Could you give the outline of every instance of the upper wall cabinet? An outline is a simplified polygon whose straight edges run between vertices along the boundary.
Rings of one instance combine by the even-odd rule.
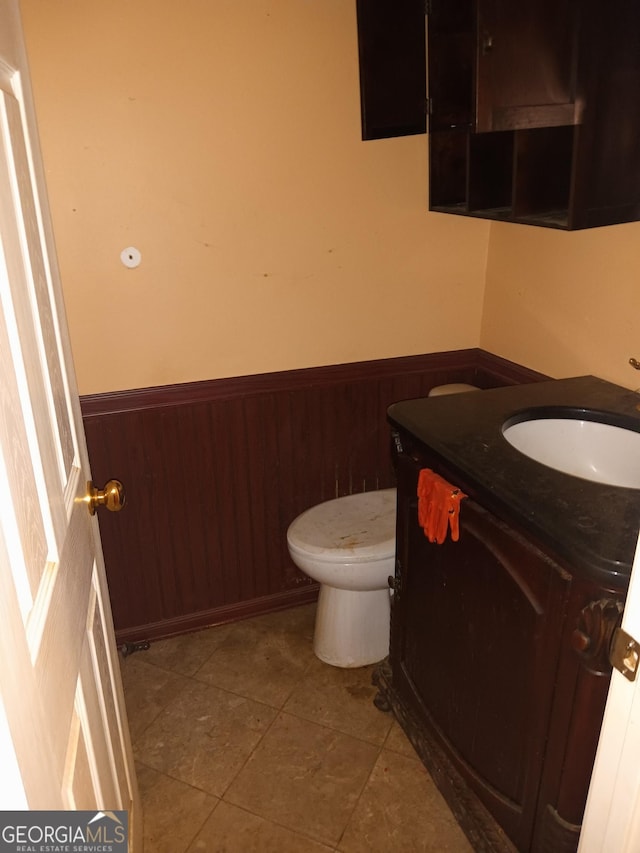
[[[540,0],[526,3],[501,0],[433,0],[428,6],[429,68],[429,128],[431,132],[458,129],[479,132],[501,131],[576,124],[576,8],[574,0]]]
[[[420,4],[427,15],[430,210],[565,229],[579,229],[640,220],[640,4],[632,0],[610,0],[605,4],[589,0],[429,0]],[[424,55],[415,35],[422,35],[422,22],[416,23],[410,39],[384,40],[385,27],[380,19],[375,58],[361,46],[361,79],[376,80],[376,74],[364,68],[371,59],[384,78],[380,57],[388,50],[395,60],[384,59],[387,70],[398,64],[422,80],[420,63]],[[365,7],[369,18],[384,14],[387,25],[396,12],[376,0],[358,0],[358,15]]]
[[[479,132],[501,131],[576,124],[577,3],[573,0],[537,0],[533,2],[515,2],[507,0],[477,0],[477,19],[473,32],[477,75],[476,86],[475,130]],[[437,32],[437,16],[430,17],[430,26]],[[449,4],[439,0],[433,9],[446,8]]]
[[[357,9],[362,129],[362,138],[366,140],[425,133],[426,126],[425,7],[423,0],[357,0]]]

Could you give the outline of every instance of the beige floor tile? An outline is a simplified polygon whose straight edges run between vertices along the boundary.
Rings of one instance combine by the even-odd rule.
[[[312,648],[312,631],[308,628],[313,621],[313,608],[305,608],[305,613],[296,615],[295,621],[288,610],[281,614],[273,614],[234,624],[226,639],[197,672],[195,677],[215,686],[270,705],[275,708],[281,708],[301,676],[314,658]]]
[[[260,626],[267,630],[282,633],[296,634],[310,642],[313,638],[314,624],[315,626],[316,603],[310,604],[253,617],[250,621],[256,626]]]
[[[151,642],[150,648],[141,654],[146,662],[168,670],[191,676],[199,669],[226,638],[232,627],[231,625],[222,625],[163,640]]]
[[[471,848],[397,722],[374,707],[369,668],[345,670],[322,664],[312,653],[315,604],[151,644],[151,649],[120,661],[136,757],[140,760],[139,778],[145,821],[146,853],[268,853],[320,853],[337,850],[347,853],[470,853]]]
[[[188,683],[187,679],[176,673],[167,672],[149,664],[142,656],[132,656],[121,660],[121,668],[127,711],[132,739],[135,742],[146,728],[155,720],[162,710],[176,698]]]
[[[383,749],[338,848],[342,853],[388,853],[395,850],[404,853],[472,853],[472,849],[431,778],[419,760]]]
[[[392,724],[392,716],[377,709],[372,702],[377,690],[371,683],[372,666],[356,668],[339,668],[328,665],[316,658],[311,663],[284,706],[284,711],[381,746],[385,740]]]
[[[188,853],[329,853],[335,848],[326,846],[254,815],[244,810],[223,801],[216,808],[188,850]]]
[[[168,705],[145,731],[135,744],[134,753],[138,760],[148,766],[213,795],[221,796],[247,759],[263,734],[276,716],[276,711],[268,706],[191,680],[177,699]]]
[[[195,836],[219,801],[214,797],[144,766],[137,765],[137,774],[142,804],[144,821],[144,853],[184,853]]]
[[[223,798],[258,815],[330,845],[339,840],[375,762],[378,752],[377,748],[363,741],[281,712]]]
[[[403,730],[393,717],[393,721],[390,730],[384,745],[385,749],[395,752],[414,759],[418,757],[416,752],[411,742]]]

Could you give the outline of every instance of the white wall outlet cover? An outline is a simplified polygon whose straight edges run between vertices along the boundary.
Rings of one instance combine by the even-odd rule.
[[[141,253],[136,247],[131,246],[122,250],[120,257],[123,264],[128,268],[135,268],[139,266],[141,262]]]

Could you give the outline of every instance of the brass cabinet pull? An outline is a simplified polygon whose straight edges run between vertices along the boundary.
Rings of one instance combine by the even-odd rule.
[[[107,482],[103,489],[97,489],[90,480],[87,484],[87,494],[85,499],[87,504],[90,515],[94,515],[98,507],[104,506],[108,510],[112,512],[117,512],[121,510],[125,503],[125,494],[123,485],[119,480],[112,479]]]

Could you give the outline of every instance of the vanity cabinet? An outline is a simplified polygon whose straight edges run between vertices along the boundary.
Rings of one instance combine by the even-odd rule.
[[[525,4],[506,0],[427,0],[423,8],[426,14],[428,80],[426,105],[429,136],[429,209],[434,211],[572,230],[640,220],[640,112],[636,105],[640,86],[640,6],[627,0],[610,0],[606,5],[589,0],[531,0]],[[376,69],[393,64],[414,80],[412,92],[424,82],[423,48],[416,44],[416,33],[422,40],[425,27],[415,23],[411,39],[386,40],[379,31],[375,53],[360,50],[360,79],[376,80]],[[359,7],[367,7],[369,15],[378,15],[376,0],[359,0]],[[419,126],[423,105],[413,98],[414,128]]]
[[[609,685],[608,644],[622,612],[622,592],[579,578],[568,565],[519,529],[483,506],[490,500],[406,431],[394,432],[394,453],[398,491],[397,546],[389,659],[378,668],[375,677],[379,690],[376,705],[393,710],[477,851],[575,851]],[[419,470],[430,467],[469,495],[461,502],[459,542],[429,543],[418,523],[416,493]]]

